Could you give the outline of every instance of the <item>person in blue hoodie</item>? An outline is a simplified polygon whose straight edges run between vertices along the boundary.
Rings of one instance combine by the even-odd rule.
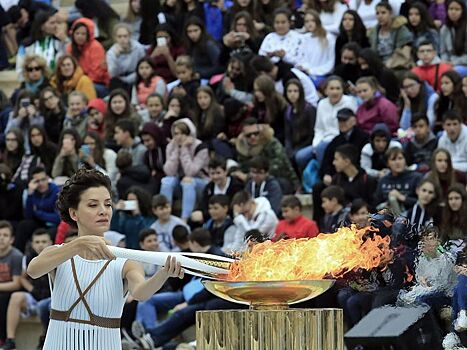
[[[49,177],[43,167],[37,167],[32,170],[28,187],[24,192],[23,198],[25,198],[24,213],[25,220],[21,221],[18,225],[15,240],[15,247],[24,252],[26,244],[31,237],[33,232],[39,228],[44,228],[55,229],[60,222],[60,217],[56,209],[55,203],[58,197],[59,189],[57,185],[50,181]]]
[[[389,169],[389,173],[379,179],[374,199],[377,208],[390,208],[396,216],[403,211],[412,207],[417,201],[416,189],[418,184],[421,179],[422,175],[419,173],[407,170],[405,156],[403,150],[397,147],[392,147],[387,150],[385,156]]]

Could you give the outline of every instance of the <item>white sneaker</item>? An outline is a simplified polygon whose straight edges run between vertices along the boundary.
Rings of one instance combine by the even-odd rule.
[[[445,350],[453,350],[458,349],[458,348],[461,343],[460,339],[456,333],[452,332],[450,333],[448,333],[443,340],[442,345]]]
[[[457,319],[454,322],[454,327],[457,332],[461,332],[467,330],[467,315],[466,310],[461,310],[458,315]]]

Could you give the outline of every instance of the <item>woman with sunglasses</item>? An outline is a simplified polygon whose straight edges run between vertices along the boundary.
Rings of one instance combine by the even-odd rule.
[[[46,87],[50,86],[49,79],[49,74],[46,60],[42,57],[33,53],[32,55],[27,55],[24,59],[22,67],[22,73],[23,81],[18,89],[14,93],[12,97],[12,102],[16,101],[17,93],[22,90],[26,90],[34,95],[34,97],[38,97],[41,91]]]

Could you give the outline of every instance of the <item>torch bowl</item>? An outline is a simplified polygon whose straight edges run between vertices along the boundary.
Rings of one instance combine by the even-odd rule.
[[[286,309],[289,305],[301,302],[317,297],[332,287],[335,281],[326,279],[322,280],[308,280],[286,281],[248,281],[244,282],[207,280],[202,282],[206,289],[215,295],[225,300],[248,305],[253,309]]]

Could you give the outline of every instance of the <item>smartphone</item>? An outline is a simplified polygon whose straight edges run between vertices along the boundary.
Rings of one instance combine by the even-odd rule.
[[[129,211],[136,210],[137,208],[137,201],[135,200],[126,200],[128,201],[124,201],[124,206],[123,210]]]
[[[356,86],[351,82],[353,81],[348,80],[347,83],[349,87],[356,88]]]
[[[30,99],[21,99],[20,103],[21,107],[24,107],[25,108],[29,106],[31,102]]]
[[[80,149],[86,157],[90,156],[91,152],[91,150],[89,146],[90,145],[84,144],[80,147]]]
[[[167,46],[167,38],[163,37],[158,37],[157,40],[157,46]]]

